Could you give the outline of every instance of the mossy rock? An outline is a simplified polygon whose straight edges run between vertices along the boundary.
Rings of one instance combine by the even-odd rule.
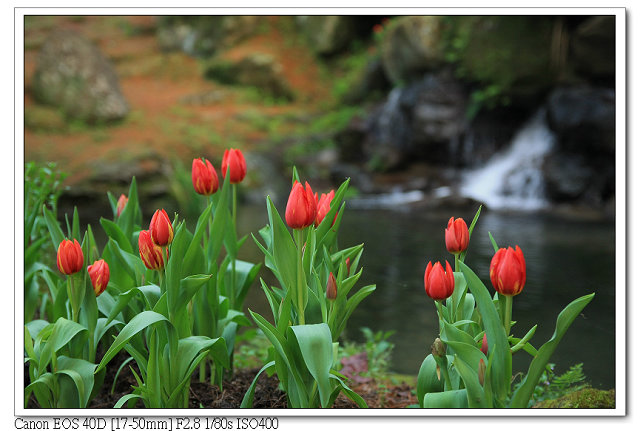
[[[445,18],[445,28],[442,41],[446,59],[454,65],[458,77],[479,86],[486,93],[486,97],[500,98],[505,103],[537,104],[556,79],[557,71],[552,67],[551,50],[555,17],[541,16],[454,16]]]
[[[586,388],[581,390],[576,391],[554,400],[546,400],[538,403],[532,408],[564,408],[587,409],[599,408],[604,409],[611,409],[615,408],[615,390],[613,389],[607,391],[590,388]]]

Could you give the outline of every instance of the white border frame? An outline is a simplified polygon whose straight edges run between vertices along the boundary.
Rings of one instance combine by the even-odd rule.
[[[182,417],[186,416],[251,417],[318,417],[435,417],[450,416],[463,417],[530,416],[554,417],[595,416],[625,416],[627,411],[627,346],[626,235],[627,194],[626,183],[626,157],[627,77],[626,12],[624,8],[448,8],[312,8],[172,8],[32,8],[16,7],[14,11],[15,61],[14,125],[15,147],[15,202],[14,295],[15,299],[14,332],[15,365],[14,384],[14,415],[27,418],[57,416],[84,417],[88,416],[111,417]],[[87,409],[50,409],[28,410],[23,407],[23,303],[22,290],[24,247],[23,241],[24,141],[24,16],[33,14],[46,15],[163,15],[231,14],[244,15],[355,15],[378,14],[407,15],[614,15],[616,19],[616,180],[616,331],[616,408],[611,410],[539,410],[525,409],[513,410],[403,409],[332,410],[258,409],[191,410],[169,409],[165,410],[151,409],[117,410]]]

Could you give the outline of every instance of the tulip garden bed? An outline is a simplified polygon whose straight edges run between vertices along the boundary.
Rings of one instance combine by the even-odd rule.
[[[283,217],[267,195],[267,225],[254,234],[237,235],[237,191],[248,170],[241,150],[227,149],[222,156],[221,179],[209,159],[195,158],[192,165],[193,197],[205,205],[192,232],[179,216],[157,208],[145,230],[134,178],[127,196],[108,196],[113,213],[99,221],[109,240],[104,247],[97,246],[91,225],[81,234],[78,211],[61,223],[56,216],[56,196],[52,172],[29,166],[25,223],[25,405],[53,408],[118,407],[177,408],[396,408],[412,406],[423,408],[531,408],[542,379],[562,392],[568,382],[581,380],[581,369],[554,381],[550,357],[571,324],[595,294],[584,295],[570,303],[558,316],[553,337],[537,349],[529,342],[538,325],[523,334],[512,334],[512,305],[526,285],[526,262],[522,248],[500,247],[489,232],[495,253],[488,265],[492,287],[491,291],[464,262],[481,207],[469,225],[462,219],[451,217],[444,227],[444,246],[453,256],[453,264],[428,261],[424,274],[424,290],[437,310],[440,330],[414,381],[398,385],[387,379],[362,375],[382,353],[386,335],[370,336],[373,356],[347,355],[341,335],[357,305],[376,291],[376,285],[359,285],[364,244],[340,248],[337,241],[350,179],[346,179],[337,189],[318,195],[293,167],[291,191]],[[264,292],[272,315],[244,311],[243,301],[252,285]],[[248,363],[241,339],[255,340],[259,333],[265,344],[256,367],[235,365],[237,361]],[[238,251],[250,237],[264,255],[264,263],[238,260]],[[512,354],[531,356],[529,368],[514,384],[512,362]],[[48,243],[56,250],[54,263],[44,252]],[[262,269],[272,272],[272,283],[258,276]],[[256,328],[242,334],[240,328]]]

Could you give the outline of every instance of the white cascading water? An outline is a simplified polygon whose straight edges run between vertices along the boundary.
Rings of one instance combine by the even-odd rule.
[[[484,203],[491,209],[504,209],[533,210],[540,209],[546,206],[547,202],[545,198],[543,176],[541,169],[544,157],[551,149],[555,142],[555,137],[546,124],[543,111],[538,111],[514,137],[508,148],[492,157],[485,166],[464,175],[460,191],[461,195],[475,199]]]

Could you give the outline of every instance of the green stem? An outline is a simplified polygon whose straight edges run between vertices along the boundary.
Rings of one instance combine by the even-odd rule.
[[[236,292],[236,258],[237,252],[236,245],[234,245],[234,253],[231,264],[232,266],[232,273],[230,291],[230,309],[236,309],[235,303],[237,293]],[[232,183],[232,214],[233,228],[237,239],[237,185]]]
[[[303,270],[303,255],[302,251],[303,245],[303,229],[294,229],[297,245],[297,268],[298,266],[297,274],[297,293],[298,323],[303,326],[305,323],[303,294],[306,287],[304,284]]]
[[[436,304],[438,313],[439,321],[439,334],[442,334],[444,317],[443,318],[442,300],[435,300]]]
[[[510,335],[511,320],[512,310],[513,296],[509,295],[506,295],[505,302],[504,325],[507,337]]]
[[[457,295],[454,293],[452,297],[452,301],[453,317],[456,322],[458,319],[458,311]],[[460,253],[457,253],[453,256],[455,256],[454,265],[454,272],[459,272]],[[454,292],[455,292],[455,285],[454,283]]]
[[[67,277],[67,293],[71,304],[72,312],[72,321],[78,323],[78,312],[79,304],[77,303],[77,299],[78,295],[75,289],[74,274],[72,274]]]

